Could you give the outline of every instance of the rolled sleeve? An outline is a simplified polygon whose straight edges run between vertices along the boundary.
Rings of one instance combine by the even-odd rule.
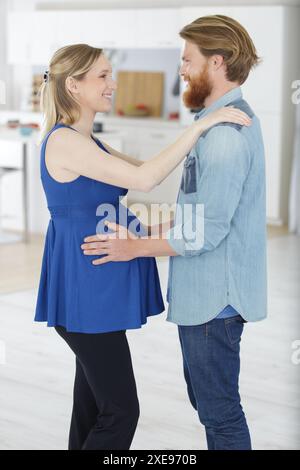
[[[176,212],[175,225],[166,234],[166,238],[172,249],[182,256],[198,256],[206,252],[216,249],[229,232],[231,221],[238,206],[242,194],[242,190],[250,167],[251,157],[246,139],[238,129],[229,125],[218,125],[211,129],[204,139],[199,138],[196,148],[198,162],[196,199],[187,211],[184,192],[181,203]]]

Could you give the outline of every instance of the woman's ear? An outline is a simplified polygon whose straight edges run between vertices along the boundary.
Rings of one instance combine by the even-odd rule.
[[[68,76],[65,81],[66,87],[70,93],[76,94],[80,91],[78,89],[77,82],[72,76]]]

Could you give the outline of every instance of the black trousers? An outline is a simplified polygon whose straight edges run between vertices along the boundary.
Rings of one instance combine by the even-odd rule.
[[[139,416],[139,405],[130,352],[125,331],[91,334],[68,332],[62,326],[55,327],[58,334],[64,339],[76,356],[76,370],[73,395],[73,407],[69,437],[69,450],[129,450],[136,428]]]

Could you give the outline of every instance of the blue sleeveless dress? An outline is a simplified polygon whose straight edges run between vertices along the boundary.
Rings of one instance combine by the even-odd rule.
[[[48,326],[62,325],[70,332],[97,333],[139,328],[147,322],[147,316],[156,315],[164,311],[164,306],[155,258],[146,257],[124,262],[111,262],[97,266],[91,263],[100,256],[87,256],[83,254],[81,246],[86,236],[107,231],[103,220],[110,220],[123,225],[136,224],[137,232],[141,227],[138,220],[130,211],[119,204],[119,198],[127,194],[127,189],[96,181],[81,175],[74,181],[63,183],[56,182],[49,174],[45,164],[45,149],[49,135],[58,127],[67,127],[76,130],[64,124],[58,123],[50,131],[43,140],[41,148],[41,177],[51,218],[47,229],[35,315],[34,321],[47,322]],[[99,140],[91,136],[98,146],[109,154]]]

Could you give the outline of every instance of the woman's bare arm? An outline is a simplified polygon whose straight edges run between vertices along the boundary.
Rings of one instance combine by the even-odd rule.
[[[149,192],[169,175],[178,165],[182,161],[204,131],[216,123],[228,121],[246,125],[250,125],[251,121],[246,114],[239,110],[227,107],[211,113],[205,117],[195,122],[185,130],[175,142],[164,149],[151,159],[138,166],[133,165],[113,155],[109,155],[104,151],[89,138],[71,129],[62,127],[55,130],[49,137],[47,153],[49,161],[56,166],[104,183],[145,192]]]
[[[140,166],[144,163],[143,160],[139,160],[135,158],[131,157],[116,150],[110,146],[101,139],[101,142],[105,148],[109,151],[110,154],[123,160],[126,161],[131,164],[136,166]]]

